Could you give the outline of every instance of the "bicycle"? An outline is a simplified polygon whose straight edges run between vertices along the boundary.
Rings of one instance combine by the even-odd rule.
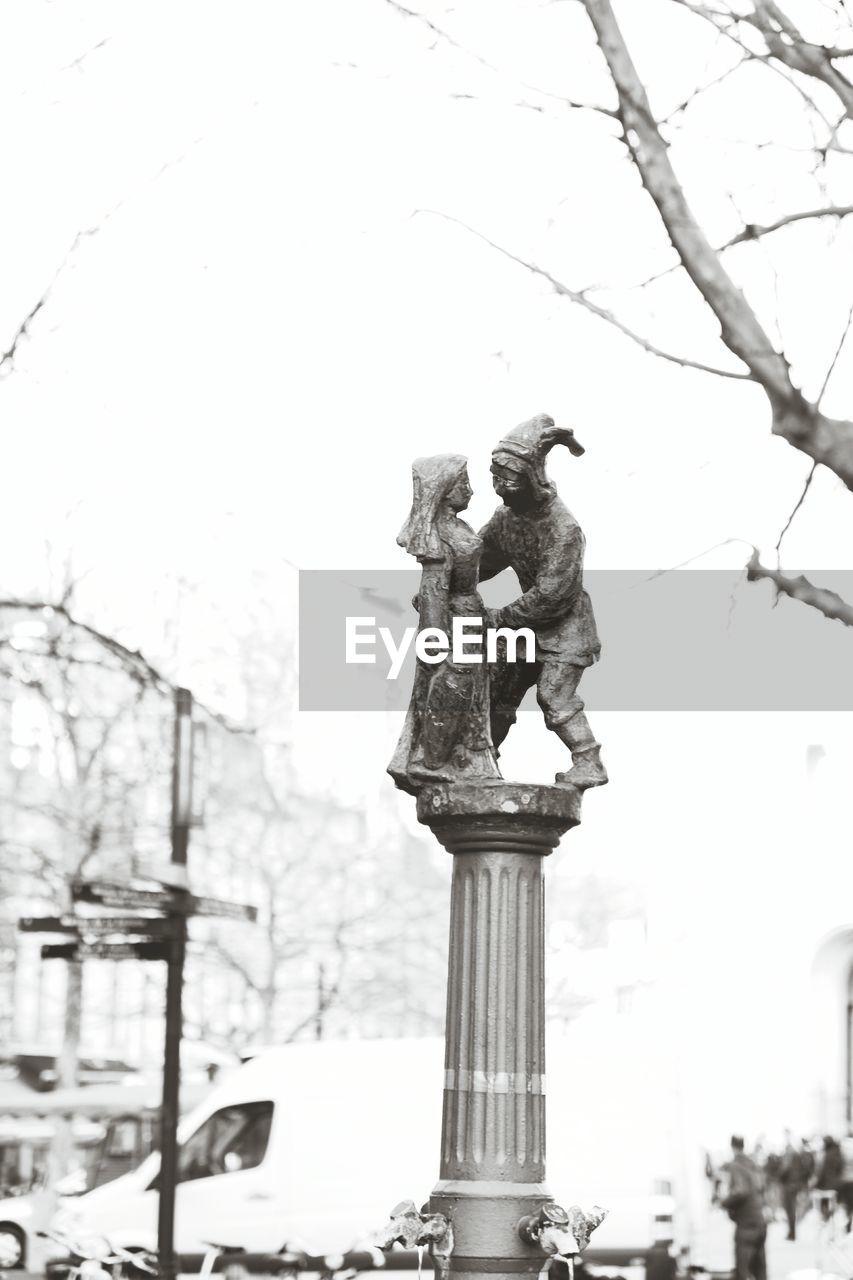
[[[156,1257],[146,1252],[127,1250],[113,1244],[105,1237],[93,1237],[77,1240],[56,1231],[44,1230],[35,1233],[41,1238],[52,1240],[66,1250],[67,1258],[49,1262],[46,1268],[47,1280],[59,1280],[58,1271],[62,1267],[63,1280],[139,1280],[140,1272],[142,1277],[157,1277]]]

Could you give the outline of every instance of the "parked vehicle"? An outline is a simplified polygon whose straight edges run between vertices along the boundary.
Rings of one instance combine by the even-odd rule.
[[[438,1176],[444,1043],[436,1039],[305,1043],[262,1052],[214,1090],[179,1127],[179,1182],[176,1205],[176,1246],[180,1253],[202,1252],[212,1233],[252,1253],[277,1252],[286,1246],[313,1254],[341,1253],[368,1239],[386,1220],[391,1208],[403,1198],[425,1201]],[[610,1086],[608,1071],[572,1036],[549,1044],[549,1186],[561,1203],[604,1204],[612,1212],[597,1232],[588,1260],[623,1269],[630,1264],[659,1265],[673,1245],[674,1216],[663,1121],[650,1101],[654,1086],[623,1065],[617,1078],[627,1087]],[[155,1152],[133,1171],[66,1205],[55,1225],[71,1235],[103,1234],[120,1247],[150,1249],[155,1247],[160,1158]]]
[[[46,1227],[56,1208],[56,1196],[42,1189],[0,1201],[0,1250],[6,1260],[3,1265],[5,1269],[12,1270],[26,1268],[35,1271],[41,1264],[43,1256],[36,1243],[37,1233]]]
[[[151,1086],[92,1086],[37,1094],[25,1102],[16,1100],[17,1114],[0,1122],[0,1156],[9,1181],[0,1194],[0,1248],[14,1259],[6,1267],[37,1269],[44,1253],[36,1234],[46,1227],[56,1207],[56,1195],[45,1190],[48,1150],[55,1131],[55,1116],[71,1116],[76,1169],[64,1177],[52,1191],[63,1197],[78,1195],[136,1168],[152,1148],[157,1135],[158,1107],[150,1105]],[[182,1101],[191,1106],[210,1091],[210,1085],[188,1085],[182,1089]]]
[[[18,1047],[0,1054],[0,1070],[4,1080],[17,1079],[37,1091],[44,1092],[53,1090],[57,1087],[58,1071],[56,1054],[37,1047],[22,1048]],[[81,1057],[77,1067],[77,1082],[78,1086],[122,1084],[137,1077],[138,1069],[121,1059]]]

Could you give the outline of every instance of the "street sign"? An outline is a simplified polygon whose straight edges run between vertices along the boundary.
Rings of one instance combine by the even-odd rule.
[[[139,889],[127,883],[94,880],[75,882],[72,886],[72,900],[79,902],[126,910],[158,910],[164,912],[181,910],[179,898],[168,889]]]
[[[149,961],[166,961],[169,957],[169,945],[165,942],[142,941],[138,942],[101,942],[81,943],[49,944],[41,948],[42,959],[60,959],[68,961],[94,959]]]
[[[223,900],[192,895],[190,900],[188,914],[228,919],[239,921],[256,922],[258,913],[256,907]]]
[[[95,880],[75,882],[72,886],[72,897],[75,902],[102,906],[118,910],[158,911],[166,914],[190,916],[197,915],[254,923],[257,919],[257,907],[224,900],[193,895],[179,889],[162,888],[158,889],[138,888],[127,883]]]
[[[122,916],[113,914],[102,916],[24,917],[18,921],[18,930],[25,933],[59,933],[72,934],[78,937],[120,935],[124,938],[166,938],[174,936],[177,926],[174,920],[167,917],[138,915]]]
[[[41,947],[41,958],[44,960],[59,959],[68,961],[78,959],[78,947],[76,943],[67,943],[63,944],[46,944]]]
[[[124,937],[135,937],[168,938],[174,936],[178,926],[174,920],[163,916],[156,917],[139,915],[131,916],[80,916],[75,919],[78,932],[85,937],[91,935],[103,936],[120,935]]]
[[[77,921],[72,917],[23,917],[18,920],[18,931],[26,933],[77,933]]]
[[[126,959],[152,961],[166,961],[169,957],[169,947],[166,942],[140,941],[115,943],[101,942],[86,943],[80,946],[81,958],[89,958],[119,960]]]

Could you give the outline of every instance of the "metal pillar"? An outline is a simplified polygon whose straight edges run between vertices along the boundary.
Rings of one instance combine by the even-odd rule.
[[[545,1254],[537,1243],[529,1243],[518,1230],[520,1222],[553,1200],[545,1184],[544,908],[543,861],[564,832],[579,822],[580,797],[572,789],[497,782],[428,787],[419,796],[418,815],[454,857],[451,908],[443,1120],[440,1177],[429,1202],[430,1213],[442,1213],[452,1224],[454,1242],[449,1267],[450,1276],[510,1280],[540,1272]]]

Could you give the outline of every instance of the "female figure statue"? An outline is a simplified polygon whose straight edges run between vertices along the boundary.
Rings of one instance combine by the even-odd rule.
[[[414,794],[428,782],[500,778],[489,727],[488,668],[485,661],[455,665],[449,653],[438,663],[430,664],[418,659],[412,693],[404,727],[388,770],[399,788]],[[482,541],[457,514],[468,506],[472,491],[467,473],[467,459],[459,455],[444,454],[417,459],[413,465],[413,505],[397,541],[422,565],[421,587],[415,603],[419,611],[419,630],[439,628],[450,637],[454,617],[486,617],[477,587]]]

